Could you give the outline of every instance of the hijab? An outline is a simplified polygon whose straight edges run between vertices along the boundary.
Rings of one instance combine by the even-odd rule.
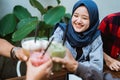
[[[73,27],[71,22],[71,18],[68,24],[62,23],[57,23],[55,28],[57,28],[59,26],[64,32],[67,28],[68,27],[67,33],[66,34],[66,38],[71,46],[74,47],[82,47],[86,46],[91,43],[100,35],[100,31],[98,30],[99,20],[99,15],[97,5],[91,0],[80,0],[77,2],[76,3],[73,7],[72,16],[74,12],[78,7],[79,7],[83,5],[87,8],[89,15],[90,20],[90,24],[89,28],[85,31],[80,33],[76,32]],[[81,34],[83,35],[80,35]]]

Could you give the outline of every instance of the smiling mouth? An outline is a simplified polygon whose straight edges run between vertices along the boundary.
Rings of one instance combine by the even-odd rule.
[[[84,26],[80,25],[76,25],[76,28],[82,28]]]

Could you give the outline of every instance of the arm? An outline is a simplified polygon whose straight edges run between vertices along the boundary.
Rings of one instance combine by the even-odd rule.
[[[92,67],[87,67],[77,62],[73,57],[68,49],[67,50],[66,55],[64,59],[56,57],[54,57],[51,59],[55,62],[62,63],[64,65],[64,69],[65,67],[68,71],[69,72],[73,73],[80,77],[82,77],[82,79],[87,80],[97,80],[99,77],[99,80],[103,80],[102,77],[102,73],[95,68],[91,66]]]
[[[99,70],[92,66],[87,67],[81,64],[79,64],[76,70],[75,74],[78,76],[82,77],[83,80],[95,80],[100,79],[98,80],[103,80],[103,76],[102,72],[99,71]]]
[[[90,52],[89,57],[90,58],[90,61],[85,61],[85,62],[78,62],[86,66],[90,66],[92,65],[97,68],[98,70],[102,71],[103,70],[103,48],[102,47],[103,44],[102,44],[101,36],[98,37],[92,44],[94,45],[92,47],[93,47],[93,50]],[[60,40],[62,40],[62,36],[63,36],[63,31],[58,27],[54,33],[52,37],[54,37],[54,40],[58,41],[58,42],[60,42]],[[72,48],[70,48],[70,45],[66,44],[67,48],[70,48],[71,52],[74,53],[74,50],[72,50]],[[73,55],[74,56],[74,54]],[[88,51],[88,50],[87,51]],[[88,52],[89,53],[89,52]],[[96,56],[97,55],[97,56]]]
[[[90,66],[88,67],[81,64],[76,61],[73,57],[68,49],[67,50],[66,55],[64,59],[63,58],[53,57],[52,59],[54,62],[61,63],[64,65],[64,69],[65,68],[69,71],[67,72],[71,72],[75,74],[80,77],[82,77],[83,80],[99,80],[97,79],[102,80],[119,80],[119,78],[113,78],[111,74],[109,73],[103,73],[99,71],[99,70],[92,66]]]
[[[6,40],[4,39],[0,39],[0,55],[8,57],[12,57],[10,55],[11,49],[14,48],[12,47],[17,48],[13,50],[16,56],[19,60],[26,61],[27,59],[27,57],[24,53],[23,49],[21,48],[16,47],[10,43]]]
[[[7,56],[5,57],[10,57],[10,52],[11,50],[14,46],[7,41],[3,39],[0,39],[0,55]]]
[[[120,69],[120,61],[117,60],[111,57],[104,52],[104,59],[107,66],[112,70],[119,71]]]

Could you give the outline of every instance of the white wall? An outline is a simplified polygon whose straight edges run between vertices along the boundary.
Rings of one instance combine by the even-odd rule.
[[[0,0],[0,19],[5,15],[9,13],[12,13],[13,7],[16,5],[21,5],[28,9],[28,10],[33,16],[37,16],[40,17],[40,12],[35,8],[30,5],[29,0]],[[73,5],[75,2],[74,0],[72,1],[73,0],[61,0],[61,4],[65,6],[67,11],[67,12],[71,13],[71,9]],[[49,5],[57,5],[57,4],[56,0],[37,0],[40,1],[44,6],[45,7]],[[67,2],[69,1],[69,3]]]
[[[102,19],[107,15],[111,13],[118,12],[120,12],[120,0],[93,0],[97,3],[99,11],[100,19]]]
[[[17,5],[21,5],[28,9],[28,10],[33,16],[37,16],[40,17],[40,15],[39,11],[35,8],[34,8],[30,5],[29,0],[0,0],[0,19],[5,15],[8,13],[11,13],[13,9],[14,6]],[[100,20],[108,14],[111,13],[120,11],[120,4],[119,6],[120,0],[94,0],[97,4],[99,9],[100,19]],[[72,8],[74,4],[77,0],[61,0],[61,4],[65,6],[67,11],[67,12],[71,13],[72,9]],[[44,6],[45,7],[48,5],[57,5],[56,0],[39,0]]]

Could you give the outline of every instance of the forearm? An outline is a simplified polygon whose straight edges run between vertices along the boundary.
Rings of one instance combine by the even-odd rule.
[[[95,68],[91,66],[89,67],[87,67],[81,64],[79,64],[77,69],[76,70],[75,74],[80,77],[84,80],[95,80],[99,79],[100,80],[104,80],[102,79],[103,77],[102,72],[99,71]]]
[[[104,52],[104,58],[105,62],[108,61],[110,60],[108,59],[112,58]]]
[[[3,39],[0,39],[0,55],[7,56],[5,57],[10,57],[10,52],[11,50],[14,46],[7,41]]]

